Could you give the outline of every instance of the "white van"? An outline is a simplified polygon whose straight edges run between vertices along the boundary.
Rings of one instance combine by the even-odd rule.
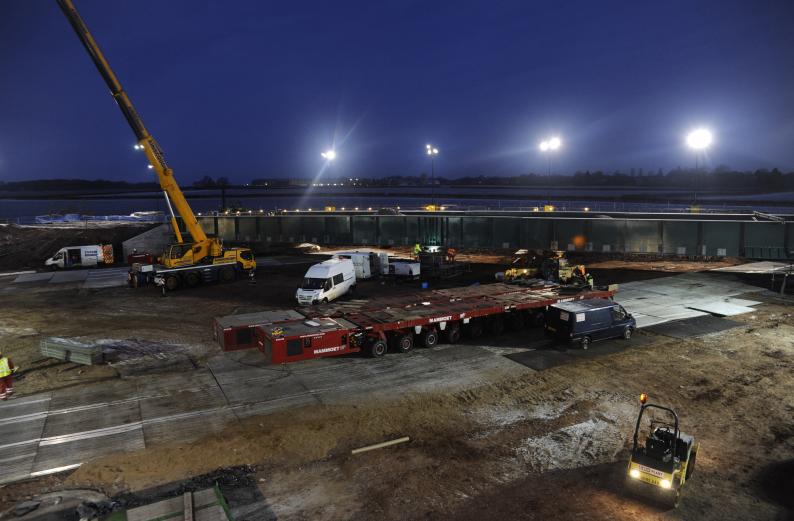
[[[387,253],[381,253],[365,250],[357,250],[355,251],[348,251],[335,253],[331,258],[338,259],[350,259],[354,265],[357,280],[363,280],[368,279],[374,276],[388,274],[389,270],[389,261]]]
[[[50,258],[45,261],[45,265],[53,269],[62,269],[76,267],[83,267],[96,266],[99,264],[113,264],[114,260],[113,253],[113,246],[109,244],[107,245],[71,246],[60,249]]]
[[[309,305],[329,302],[349,292],[354,290],[356,282],[355,266],[350,259],[332,259],[310,266],[296,292],[296,299],[300,305]]]

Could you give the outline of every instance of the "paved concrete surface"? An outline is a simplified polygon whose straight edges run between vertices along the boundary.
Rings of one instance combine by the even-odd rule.
[[[14,399],[0,404],[0,484],[77,467],[88,459],[113,452],[134,450],[174,440],[188,440],[219,431],[227,424],[238,419],[304,404],[345,402],[363,393],[386,396],[397,392],[421,391],[438,388],[462,388],[485,382],[495,374],[507,376],[525,373],[526,368],[478,346],[446,346],[428,350],[418,350],[406,355],[393,355],[377,360],[356,356],[316,360],[284,367],[266,366],[258,350],[230,353],[211,358],[208,369],[152,377],[136,377]]]
[[[742,305],[752,301],[737,302],[736,295],[761,291],[758,287],[745,284],[729,274],[698,273],[688,273],[679,275],[621,284],[615,300],[621,303],[636,319],[639,328],[670,321],[708,315],[703,309],[716,309],[724,305]]]
[[[228,352],[209,359],[208,368],[151,377],[137,371],[127,378],[9,400],[0,404],[0,484],[75,467],[89,459],[113,452],[139,449],[174,440],[189,440],[220,431],[230,421],[304,404],[345,402],[362,395],[387,396],[415,391],[465,388],[507,377],[523,375],[574,360],[643,345],[641,335],[636,342],[599,342],[586,354],[572,350],[553,351],[537,331],[493,339],[492,345],[467,344],[415,350],[407,354],[390,354],[378,361],[355,355],[314,360],[285,366],[266,366],[258,351]],[[687,308],[694,303],[739,300],[732,296],[759,290],[726,276],[687,274],[623,285],[617,299],[645,323],[658,323],[707,314]]]
[[[17,276],[13,281],[14,284],[33,283],[49,283],[53,284],[74,283],[79,283],[81,288],[98,288],[122,286],[127,284],[127,277],[128,267],[115,267],[111,268],[107,268],[83,270],[72,270],[52,272],[24,273]]]
[[[780,272],[790,271],[794,268],[794,264],[790,263],[767,261],[762,261],[760,262],[754,262],[733,266],[718,268],[711,270],[717,272],[737,273],[750,274],[770,274]]]

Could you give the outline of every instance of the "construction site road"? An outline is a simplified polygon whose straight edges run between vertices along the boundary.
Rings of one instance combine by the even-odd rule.
[[[641,335],[629,343],[619,340],[602,343],[588,352],[553,350],[538,329],[492,339],[487,346],[470,340],[466,344],[415,350],[407,354],[392,354],[378,361],[356,356],[316,360],[287,366],[267,366],[260,352],[253,350],[222,354],[207,358],[206,367],[190,368],[186,371],[153,375],[132,373],[129,377],[20,398],[0,405],[0,455],[0,479],[2,483],[73,469],[92,458],[118,451],[131,451],[177,440],[187,441],[221,430],[230,422],[300,405],[345,403],[360,396],[386,396],[438,390],[454,391],[514,377],[531,377],[534,371],[570,362],[582,356],[597,356],[628,348],[640,348],[646,344]],[[733,302],[748,304],[759,303],[733,296],[759,290],[730,277],[704,274],[687,274],[622,285],[620,302],[643,323],[657,325],[676,320],[712,315],[696,309]]]

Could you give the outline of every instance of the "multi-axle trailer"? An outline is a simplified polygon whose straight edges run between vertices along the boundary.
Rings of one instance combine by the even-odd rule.
[[[295,318],[293,312],[252,314],[248,320],[238,320],[234,316],[217,318],[215,322],[215,336],[225,350],[257,346],[270,363],[285,363],[321,357],[363,352],[375,358],[390,352],[408,352],[417,344],[426,347],[434,347],[439,341],[454,344],[464,335],[474,338],[487,334],[496,336],[508,329],[518,330],[529,325],[542,325],[545,308],[559,302],[596,298],[612,298],[617,287],[570,293],[561,288],[548,286],[531,288],[496,283],[485,285],[431,291],[393,298],[343,302],[298,310],[302,318]]]

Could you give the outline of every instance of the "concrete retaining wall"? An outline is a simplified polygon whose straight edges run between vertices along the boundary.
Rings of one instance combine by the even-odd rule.
[[[279,243],[311,242],[323,245],[351,245],[398,246],[437,243],[462,248],[514,249],[521,248],[627,253],[658,253],[674,255],[742,256],[761,259],[784,259],[794,255],[794,221],[785,223],[728,219],[669,218],[635,219],[624,217],[602,218],[553,216],[415,215],[382,215],[316,214],[279,216],[229,216],[203,217],[199,220],[209,234],[215,233],[226,241],[250,243],[254,248]]]

